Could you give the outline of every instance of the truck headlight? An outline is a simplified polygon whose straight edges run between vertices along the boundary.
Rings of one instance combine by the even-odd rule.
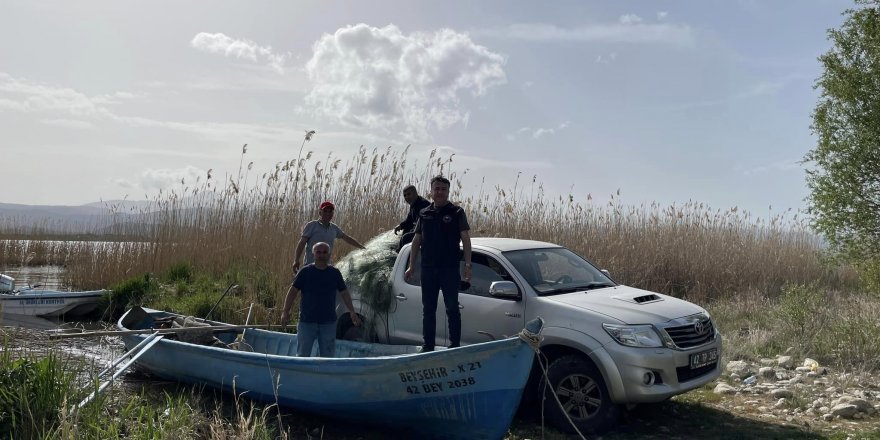
[[[636,347],[663,347],[664,345],[662,340],[652,325],[617,325],[605,323],[603,327],[609,335],[622,345]]]

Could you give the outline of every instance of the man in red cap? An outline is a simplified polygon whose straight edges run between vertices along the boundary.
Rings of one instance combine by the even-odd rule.
[[[305,250],[305,260],[303,266],[314,263],[314,256],[312,252],[313,246],[320,242],[327,243],[330,247],[331,254],[335,238],[342,239],[357,248],[364,249],[364,247],[360,242],[349,236],[337,225],[331,222],[334,215],[335,207],[333,203],[329,201],[323,201],[319,207],[319,219],[308,222],[303,229],[299,243],[297,244],[294,265],[294,273],[298,272],[300,268],[300,264],[303,260],[303,253]]]

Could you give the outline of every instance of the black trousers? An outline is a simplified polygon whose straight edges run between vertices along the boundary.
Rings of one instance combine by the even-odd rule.
[[[460,274],[458,265],[451,267],[421,267],[421,285],[423,309],[423,334],[425,347],[433,348],[435,344],[436,328],[436,313],[440,291],[442,291],[449,327],[449,346],[456,347],[460,345],[461,333],[461,316],[459,308],[458,297],[460,282]]]

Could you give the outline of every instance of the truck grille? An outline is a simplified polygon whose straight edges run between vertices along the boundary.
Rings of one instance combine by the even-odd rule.
[[[685,325],[663,328],[678,348],[689,348],[699,346],[705,344],[714,340],[715,336],[715,330],[711,320],[706,317]]]

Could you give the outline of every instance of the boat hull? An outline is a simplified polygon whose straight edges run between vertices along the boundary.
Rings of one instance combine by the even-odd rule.
[[[337,358],[296,358],[296,335],[258,330],[247,330],[245,341],[254,347],[252,353],[164,339],[138,359],[138,365],[162,377],[190,383],[206,384],[259,400],[268,401],[314,414],[393,427],[395,433],[406,432],[429,438],[458,439],[500,439],[505,435],[519,403],[535,353],[526,343],[516,338],[427,353],[417,353],[417,347],[337,341]],[[130,348],[142,341],[145,335],[123,336],[126,346]]]
[[[73,292],[67,292],[43,290],[29,290],[14,294],[0,294],[0,309],[3,313],[21,315],[54,317],[61,316],[82,316],[95,311],[99,305],[100,299],[109,291],[105,290]]]

